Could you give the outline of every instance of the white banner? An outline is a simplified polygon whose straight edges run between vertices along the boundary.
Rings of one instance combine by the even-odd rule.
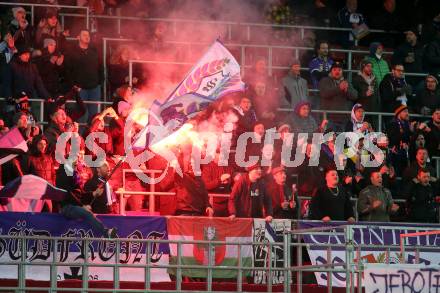
[[[379,264],[369,264],[365,266],[364,275],[365,293],[381,293],[404,292],[430,293],[439,292],[440,286],[440,267],[438,266],[410,265],[402,264],[391,265]]]

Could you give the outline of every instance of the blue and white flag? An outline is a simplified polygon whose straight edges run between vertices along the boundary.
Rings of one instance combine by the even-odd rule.
[[[165,131],[161,131],[159,137],[151,138],[148,140],[150,145],[168,136],[177,130],[190,119],[205,109],[209,104],[227,94],[244,90],[244,84],[241,80],[240,66],[230,52],[217,40],[200,59],[183,80],[166,100],[162,103],[154,101],[150,109],[149,122],[149,126],[161,125]]]

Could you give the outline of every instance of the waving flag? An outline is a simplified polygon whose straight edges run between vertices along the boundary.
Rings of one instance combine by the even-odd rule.
[[[45,200],[62,201],[68,191],[60,189],[52,185],[42,178],[34,175],[24,175],[26,176],[19,177],[10,182],[0,190],[0,210],[13,211],[40,211]]]
[[[154,101],[150,109],[149,125],[160,125],[165,127],[166,131],[161,131],[159,136],[154,139],[150,138],[150,145],[178,130],[184,124],[198,113],[204,110],[209,104],[227,94],[244,90],[244,84],[241,80],[240,67],[238,63],[232,55],[219,41],[215,41],[214,43],[196,64],[189,73],[166,100],[162,103]]]
[[[28,148],[26,142],[18,129],[19,128],[13,128],[7,133],[0,137],[0,165],[1,165],[16,157],[19,153],[20,154],[27,152]]]

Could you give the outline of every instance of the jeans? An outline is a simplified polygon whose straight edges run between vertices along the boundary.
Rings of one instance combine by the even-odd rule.
[[[79,95],[83,101],[101,101],[101,86],[99,85],[94,88],[90,89],[82,89],[79,93]],[[94,115],[98,113],[98,105],[96,104],[86,104],[87,112],[80,120],[87,123]]]
[[[96,218],[94,214],[87,210],[83,207],[71,205],[66,206],[62,208],[62,213],[66,218],[71,219],[82,219],[86,221],[89,225],[93,227],[93,229],[98,231],[104,235],[106,234],[106,229],[101,221]]]

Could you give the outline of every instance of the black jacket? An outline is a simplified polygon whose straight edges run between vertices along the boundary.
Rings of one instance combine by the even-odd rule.
[[[404,121],[394,118],[393,119],[388,125],[386,129],[386,133],[388,137],[389,141],[389,147],[392,148],[395,146],[400,149],[400,146],[401,142],[405,143],[410,144],[412,132],[410,130],[410,126],[408,121]]]
[[[34,62],[36,64],[37,68],[45,87],[52,97],[56,97],[61,93],[60,78],[60,74],[63,68],[63,64],[59,66],[50,62],[50,59],[56,54],[49,54],[46,48],[43,52],[43,55],[35,59]]]
[[[316,195],[312,198],[311,203],[311,216],[313,220],[320,220],[327,216],[334,221],[345,221],[352,216],[354,219],[354,212],[352,203],[351,203],[349,194],[345,190],[342,186],[338,186],[339,192],[336,196],[332,194],[327,186],[326,186],[319,189]]]
[[[425,71],[430,73],[431,74],[439,74],[440,72],[440,33],[438,33],[434,40],[425,47],[424,56],[424,63]]]
[[[412,182],[409,187],[408,194],[407,203],[409,211],[409,218],[411,222],[431,223],[435,223],[437,218],[436,208],[436,204],[434,200],[435,196],[434,191],[434,187],[430,185],[426,186],[420,185],[422,184]]]
[[[411,46],[407,41],[405,43],[398,47],[396,51],[394,52],[392,60],[393,60],[392,64],[400,64],[404,65],[405,71],[412,73],[418,73],[423,72],[423,58],[424,48],[418,41],[415,46]],[[410,53],[414,54],[414,62],[410,63],[405,63],[405,59]]]
[[[402,79],[397,79],[392,76],[392,74],[387,74],[381,82],[379,88],[381,100],[382,107],[382,111],[387,112],[393,112],[395,108],[402,104],[400,100],[395,100],[400,96],[405,94],[409,102],[410,101],[412,92],[411,86],[406,83],[405,79],[401,78]]]
[[[92,197],[91,193],[85,193],[80,187],[78,181],[78,176],[75,171],[72,176],[68,176],[65,170],[64,165],[60,165],[56,173],[56,187],[67,190],[67,195],[61,203],[62,207],[69,205],[80,206],[90,203],[90,198]]]
[[[95,199],[91,198],[87,199],[89,200],[91,204],[92,210],[94,213],[102,214],[106,214],[110,212],[109,206],[107,204],[107,195],[106,191],[105,186],[101,186],[104,190],[104,191],[101,196],[96,197]],[[98,187],[103,184],[103,181],[96,175],[95,175],[85,183],[84,187],[84,191],[88,193],[87,194],[91,195],[91,193],[95,191]]]
[[[100,64],[98,51],[94,47],[90,47],[87,49],[82,49],[78,46],[76,46],[70,50],[66,56],[65,64],[66,68],[66,75],[67,79],[72,83],[71,86],[76,85],[83,89],[91,89],[101,84],[103,80],[102,68]]]
[[[41,98],[46,99],[50,96],[43,83],[37,68],[34,63],[26,62],[28,63],[22,62],[17,56],[11,63],[11,67],[9,73],[12,77],[6,80],[10,80],[10,84],[4,85],[10,88],[8,96],[12,96],[20,94],[21,92],[25,92],[30,98]]]
[[[430,156],[440,156],[440,127],[435,126],[432,120],[427,124],[431,131],[427,134],[427,138],[426,140],[427,144],[427,148]]]
[[[229,201],[228,208],[230,214],[237,217],[248,218],[263,218],[263,206],[265,211],[266,216],[273,215],[272,204],[271,197],[267,193],[263,180],[261,179],[254,183],[251,183],[247,174],[245,174],[234,184]]]
[[[205,215],[206,208],[211,207],[209,203],[208,193],[206,189],[205,185],[200,176],[195,176],[191,174],[185,172],[181,178],[176,172],[174,176],[176,192],[176,214],[186,214],[199,215],[201,216]]]

